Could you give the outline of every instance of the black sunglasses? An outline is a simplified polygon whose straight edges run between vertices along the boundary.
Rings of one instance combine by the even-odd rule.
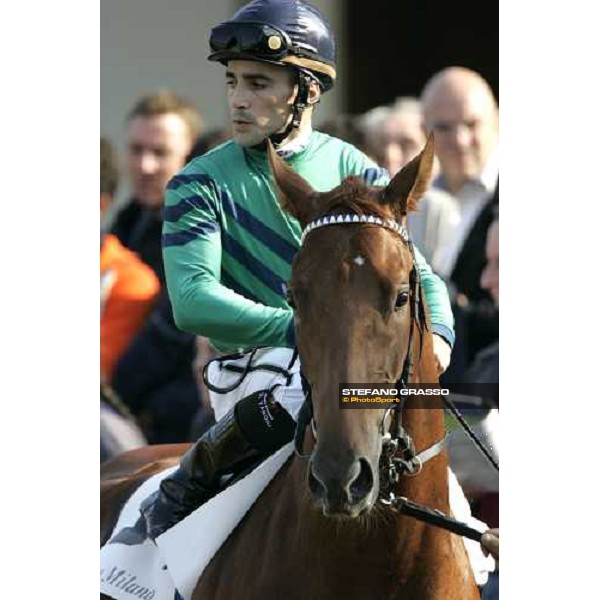
[[[257,23],[232,22],[222,24],[211,30],[210,47],[215,52],[222,52],[245,53],[260,57],[278,60],[295,50],[287,33],[267,24]]]

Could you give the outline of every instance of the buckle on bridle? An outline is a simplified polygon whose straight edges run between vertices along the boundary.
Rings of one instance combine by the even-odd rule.
[[[421,460],[418,456],[414,456],[408,463],[408,469],[404,474],[408,477],[413,477],[418,475],[422,471],[423,465]]]

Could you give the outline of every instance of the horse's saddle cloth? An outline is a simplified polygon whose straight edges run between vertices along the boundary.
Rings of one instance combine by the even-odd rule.
[[[233,531],[261,493],[293,452],[293,444],[289,443],[271,456],[250,473],[223,491],[176,525],[157,538],[156,544],[147,538],[144,524],[139,511],[140,503],[158,488],[161,480],[174,471],[175,467],[160,473],[149,479],[133,494],[124,507],[110,539],[101,550],[100,579],[100,591],[117,600],[145,599],[168,600],[190,600],[197,581],[212,558]]]

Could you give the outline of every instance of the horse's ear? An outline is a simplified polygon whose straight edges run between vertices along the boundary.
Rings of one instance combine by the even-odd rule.
[[[405,165],[393,178],[382,193],[382,203],[391,205],[397,217],[401,220],[410,212],[416,210],[419,201],[428,188],[432,172],[434,156],[434,137],[431,133],[422,152]]]
[[[282,209],[296,218],[303,227],[308,224],[317,211],[319,193],[314,190],[307,181],[286,164],[284,160],[276,153],[271,142],[267,139],[267,151],[271,169],[276,186],[277,195]]]

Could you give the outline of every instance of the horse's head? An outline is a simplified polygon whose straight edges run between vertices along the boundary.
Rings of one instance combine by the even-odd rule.
[[[318,193],[269,148],[271,166],[283,208],[298,219],[305,232],[302,245],[294,260],[289,291],[295,310],[297,343],[304,373],[311,386],[317,437],[309,468],[309,485],[314,498],[326,514],[355,516],[372,507],[379,493],[379,462],[389,411],[383,408],[363,410],[340,410],[339,387],[341,383],[397,384],[407,357],[413,318],[411,308],[412,295],[418,292],[410,283],[414,257],[402,233],[407,213],[415,209],[429,182],[433,157],[433,141],[430,137],[424,151],[401,170],[385,188],[369,188],[357,177],[349,177],[333,191]],[[330,225],[332,215],[336,224]]]

